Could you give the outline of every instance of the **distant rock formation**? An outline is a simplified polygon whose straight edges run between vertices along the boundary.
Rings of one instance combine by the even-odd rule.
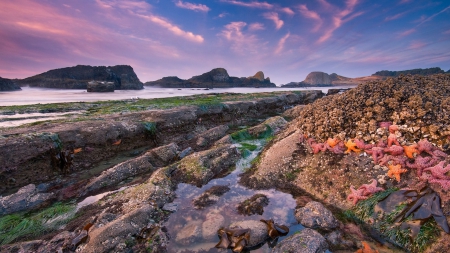
[[[143,84],[138,78],[131,66],[126,65],[108,66],[98,66],[76,65],[78,66],[51,70],[37,75],[20,80],[17,82],[22,86],[28,85],[34,87],[56,88],[63,89],[86,89],[89,81],[114,82],[114,90],[136,90],[143,89]]]
[[[147,82],[143,85],[150,86],[154,86],[168,88],[219,88],[242,87],[276,87],[276,85],[270,82],[270,78],[264,79],[264,73],[261,71],[257,72],[254,76],[248,77],[249,78],[243,77],[241,78],[229,76],[228,72],[223,68],[216,68],[198,76],[193,76],[192,78],[185,80],[179,78],[175,76],[164,77],[161,79],[154,81]]]
[[[93,81],[92,81],[90,82],[88,82],[87,88],[87,92],[114,92],[115,85],[114,82]]]
[[[335,73],[329,74],[322,72],[315,71],[317,72],[312,72],[308,74],[305,80],[300,82],[291,82],[280,86],[284,88],[295,87],[320,87],[356,85],[369,81],[383,79],[379,76],[373,76],[353,78],[344,77],[339,75]]]
[[[438,67],[433,67],[435,68],[428,68],[424,69],[418,68],[420,69],[415,69],[399,71],[391,71],[385,70],[379,71],[371,75],[373,76],[392,77],[396,77],[402,74],[407,75],[407,74],[416,75],[422,75],[424,76],[436,74],[445,73],[442,69]]]
[[[332,84],[330,76],[326,73],[316,71],[318,72],[312,72],[308,74],[306,78],[303,82],[310,85],[315,86],[328,86]]]
[[[16,83],[9,79],[3,78],[0,77],[0,91],[10,91],[21,90],[21,89]]]

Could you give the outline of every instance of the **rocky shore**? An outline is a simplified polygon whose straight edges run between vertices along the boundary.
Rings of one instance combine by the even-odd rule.
[[[1,220],[8,216],[10,222],[0,222],[1,251],[66,252],[172,252],[174,244],[191,246],[203,238],[216,239],[216,247],[232,249],[239,252],[269,243],[268,252],[368,252],[443,252],[449,248],[450,183],[448,149],[450,144],[447,112],[450,78],[447,74],[427,76],[403,76],[361,84],[356,88],[324,96],[319,92],[290,93],[248,101],[233,101],[207,106],[178,107],[165,110],[144,110],[140,112],[97,116],[78,122],[54,123],[0,130],[1,172],[0,177],[9,184],[3,186],[0,201]],[[224,198],[233,186],[217,185],[192,198],[198,215],[183,215],[174,201],[179,183],[202,187],[212,180],[232,173],[236,162],[256,148],[248,141],[262,138],[269,142],[240,178],[240,188],[278,190],[292,195],[297,203],[293,211],[296,221],[305,228],[284,237],[292,226],[265,219],[251,219],[227,224],[224,219],[225,212],[250,217],[263,213],[276,200],[267,194],[256,194],[241,201],[234,209],[204,213],[200,212]],[[37,236],[19,234],[14,238],[7,234],[19,226],[9,214],[20,215],[20,210],[29,212],[24,220],[42,223],[42,217],[49,217],[40,229],[51,232]],[[117,190],[120,185],[126,187],[74,213],[74,209],[54,202],[81,199],[94,194]],[[101,173],[85,174],[101,163],[120,154],[132,156],[103,169]],[[187,223],[176,228],[177,234],[169,234],[164,222],[175,214]],[[283,220],[284,211],[276,210],[273,218]],[[65,221],[61,230],[56,229],[55,220]],[[66,207],[63,217],[52,214]],[[191,248],[185,252],[206,252]]]

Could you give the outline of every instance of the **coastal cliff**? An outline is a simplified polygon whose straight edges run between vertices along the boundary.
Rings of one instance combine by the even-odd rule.
[[[220,88],[243,87],[276,87],[275,84],[270,82],[270,78],[264,78],[264,73],[261,71],[257,72],[254,76],[248,77],[241,77],[241,78],[229,76],[227,70],[223,68],[215,68],[215,69],[197,76],[193,76],[192,78],[185,80],[179,78],[175,76],[165,77],[161,79],[154,81],[147,82],[143,85],[150,86],[169,88]]]
[[[0,91],[10,91],[21,90],[21,88],[15,83],[11,80],[10,79],[2,78],[0,76]]]
[[[114,88],[117,90],[136,90],[143,89],[143,85],[135,73],[132,67],[127,65],[105,66],[99,66],[77,65],[77,66],[51,70],[34,76],[19,80],[18,81],[18,85],[25,86],[48,88],[69,89],[86,89],[88,82],[95,81],[114,82]]]

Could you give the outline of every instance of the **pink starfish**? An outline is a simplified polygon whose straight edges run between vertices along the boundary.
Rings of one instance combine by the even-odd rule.
[[[384,152],[389,153],[394,156],[398,155],[402,155],[404,152],[404,151],[403,147],[396,145],[389,146],[388,144],[389,147],[384,149]]]
[[[448,191],[450,188],[450,180],[440,179],[430,179],[429,182],[432,183],[436,183],[440,184],[441,187],[446,191]]]
[[[365,150],[367,153],[372,155],[373,160],[375,164],[378,164],[379,159],[382,159],[384,156],[384,148],[380,147],[372,147],[371,149]]]
[[[396,125],[390,125],[388,128],[390,133],[394,134],[398,129],[398,126]]]
[[[363,190],[363,194],[364,196],[368,196],[380,191],[383,191],[384,189],[380,187],[377,187],[377,180],[373,179],[371,184],[364,184],[358,188],[358,190],[362,189]]]
[[[355,138],[354,141],[356,143],[357,147],[358,148],[363,150],[370,149],[375,145],[369,144],[365,144],[364,141],[360,140]]]
[[[316,143],[315,139],[313,138],[309,138],[308,137],[307,142],[310,146],[314,143]]]
[[[445,167],[444,168],[445,161],[441,161],[440,163],[432,167],[425,168],[423,171],[426,172],[430,172],[432,175],[434,179],[443,179],[450,180],[450,177],[445,174],[449,171],[450,171],[450,164],[449,164]]]
[[[343,142],[339,142],[338,144],[333,147],[332,147],[328,144],[329,143],[325,144],[327,149],[331,152],[335,153],[336,154],[343,154],[345,150],[345,146]]]
[[[409,163],[407,160],[406,165],[406,167],[413,169],[416,169],[416,173],[418,177],[421,177],[424,169],[432,166],[436,163],[436,159],[435,161],[432,157],[427,157],[417,156],[414,161],[414,163]]]
[[[379,164],[385,166],[390,164],[394,165],[398,165],[399,163],[402,167],[406,167],[406,164],[407,158],[403,156],[399,156],[385,155],[381,160],[380,158]]]
[[[388,138],[388,142],[387,146],[389,147],[393,146],[391,145],[394,144],[400,146],[399,141],[398,143],[397,137],[394,133],[390,133],[392,134],[389,134]]]
[[[350,189],[352,193],[349,196],[348,194],[347,200],[353,202],[353,205],[357,205],[356,204],[359,200],[363,200],[369,198],[366,196],[364,196],[364,191],[363,189],[359,189],[357,190],[352,186],[351,185]]]
[[[433,151],[432,154],[433,158],[435,159],[439,159],[439,157],[443,158],[444,160],[448,155],[446,153],[436,148],[437,149]]]
[[[385,148],[387,145],[387,143],[382,139],[380,139],[376,145],[377,147],[381,147]]]
[[[327,150],[326,145],[323,143],[312,143],[311,146],[313,149],[313,153],[316,154],[320,151],[322,151],[323,152]]]

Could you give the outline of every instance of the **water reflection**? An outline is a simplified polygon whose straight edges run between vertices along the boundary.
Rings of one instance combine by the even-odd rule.
[[[273,189],[267,190],[252,190],[238,184],[238,175],[246,168],[250,166],[250,161],[254,159],[261,150],[264,144],[262,140],[248,142],[259,147],[247,157],[242,159],[237,163],[235,171],[223,178],[211,180],[207,185],[200,188],[187,184],[179,184],[176,192],[177,198],[173,201],[178,204],[178,211],[172,214],[166,224],[171,238],[168,248],[168,252],[219,252],[214,246],[218,243],[217,229],[223,226],[227,227],[234,222],[248,220],[273,219],[276,223],[286,225],[291,228],[290,235],[303,227],[295,221],[294,212],[296,203],[292,195],[277,191]],[[256,194],[265,194],[269,199],[269,205],[264,208],[264,213],[260,215],[245,216],[238,213],[236,205]],[[192,199],[198,196],[213,186],[228,185],[230,190],[221,196],[216,203],[200,210],[193,208]],[[197,235],[187,239],[180,235],[186,228],[191,228],[196,231]],[[270,248],[266,244],[258,249],[252,250],[252,252],[270,252]],[[278,240],[280,241],[286,237],[282,237]]]
[[[119,90],[109,93],[89,93],[85,90],[36,88],[34,87],[22,87],[22,91],[6,92],[0,92],[0,106],[2,106],[36,104],[71,102],[87,102],[113,100],[119,100],[137,98],[141,98],[145,99],[181,96],[188,96],[197,94],[218,93],[223,93],[227,92],[234,93],[245,93],[266,92],[279,91],[302,90],[321,90],[326,93],[330,87],[289,88],[216,88],[207,90],[205,89],[194,89],[186,88],[180,89],[172,88],[160,88],[146,87],[142,90]],[[351,88],[356,86],[339,86],[339,88]]]

